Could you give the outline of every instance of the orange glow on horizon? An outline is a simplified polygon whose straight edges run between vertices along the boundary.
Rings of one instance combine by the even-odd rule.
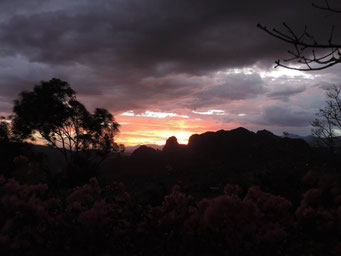
[[[116,116],[115,118],[118,123],[121,124],[120,133],[117,135],[116,142],[121,143],[127,146],[150,144],[164,145],[167,139],[172,136],[175,136],[180,144],[187,144],[190,136],[194,134],[198,134],[210,131],[214,131],[222,129],[221,125],[212,120],[208,120],[185,118],[166,118],[164,119],[130,116]],[[228,123],[222,128],[229,130],[238,127],[238,124]]]
[[[124,116],[118,115],[114,118],[120,125],[120,132],[115,137],[115,142],[119,144],[123,144],[126,146],[145,145],[147,144],[164,145],[169,137],[175,136],[180,144],[187,144],[191,135],[196,134],[200,134],[209,131],[215,131],[223,129],[228,130],[236,128],[241,125],[237,123],[229,123],[225,124],[219,123],[213,120],[194,118],[171,117],[167,118],[158,118],[135,116]],[[37,134],[34,141],[28,141],[37,145],[47,145],[47,142]]]

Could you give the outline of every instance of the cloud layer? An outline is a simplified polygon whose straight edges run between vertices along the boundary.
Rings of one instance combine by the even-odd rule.
[[[78,93],[80,98],[89,108],[105,107],[117,115],[129,111],[140,114],[146,111],[172,113],[193,118],[205,118],[197,112],[220,110],[221,115],[205,115],[209,122],[215,122],[217,129],[237,124],[253,127],[264,125],[275,130],[279,127],[309,131],[309,119],[323,103],[322,87],[337,82],[340,76],[333,70],[312,74],[292,73],[287,70],[273,70],[273,61],[286,55],[287,46],[271,37],[256,27],[257,23],[278,27],[285,21],[298,31],[302,30],[305,24],[309,25],[310,31],[328,39],[328,27],[339,18],[334,15],[326,17],[324,13],[311,7],[311,1],[277,1],[263,0],[259,1],[193,0],[176,1],[140,0],[98,0],[57,1],[47,0],[2,0],[0,6],[0,113],[8,113],[11,109],[11,102],[21,90],[30,90],[38,81],[57,77],[68,81]],[[339,39],[341,33],[335,33],[335,40]]]

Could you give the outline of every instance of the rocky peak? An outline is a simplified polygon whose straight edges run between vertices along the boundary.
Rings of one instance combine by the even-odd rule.
[[[179,144],[176,137],[174,136],[170,137],[169,137],[166,142],[165,147],[164,145],[163,151],[167,152],[176,151],[178,148],[179,150]]]

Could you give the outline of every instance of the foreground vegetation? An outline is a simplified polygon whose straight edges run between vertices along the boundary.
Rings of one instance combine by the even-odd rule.
[[[282,197],[264,192],[258,187],[251,186],[246,192],[237,185],[226,184],[223,195],[195,200],[191,196],[181,192],[181,187],[174,186],[172,192],[164,198],[161,204],[154,206],[139,203],[136,197],[126,191],[122,182],[101,187],[96,178],[92,178],[87,184],[69,189],[50,190],[47,184],[28,185],[19,183],[13,179],[0,178],[0,231],[0,250],[3,255],[35,255],[39,254],[60,255],[230,255],[340,255],[341,251],[341,186],[329,175],[311,171],[304,176],[302,184],[305,188],[300,204],[295,208],[289,200]]]
[[[7,172],[3,172],[0,181],[0,254],[5,255],[203,255],[341,255],[341,184],[337,165],[326,165],[327,160],[318,164],[305,159],[309,164],[305,167],[294,157],[291,162],[263,158],[262,163],[268,166],[263,177],[258,171],[261,167],[253,163],[255,168],[246,173],[233,161],[217,164],[217,158],[212,162],[208,158],[198,166],[179,159],[170,146],[164,151],[152,151],[157,157],[164,156],[167,168],[161,169],[165,162],[150,161],[146,155],[145,163],[135,155],[126,158],[116,157],[112,163],[121,163],[121,165],[112,165],[111,173],[122,172],[110,181],[100,172],[83,185],[73,183],[75,175],[68,175],[72,170],[67,168],[49,176],[42,166],[40,158],[23,145],[12,145],[16,150],[26,148],[18,155],[8,156],[9,162]],[[154,197],[145,197],[148,193],[148,178],[153,178],[154,185],[158,184],[157,180],[169,183],[164,188],[154,189]],[[281,170],[280,166],[285,162],[290,166],[298,166],[304,171]],[[126,171],[127,188],[117,177],[121,176],[124,181],[124,175],[121,168]],[[152,168],[160,168],[158,175],[150,176]],[[225,184],[222,189],[218,184],[225,182],[234,184]],[[134,165],[136,170],[129,175],[129,171]]]

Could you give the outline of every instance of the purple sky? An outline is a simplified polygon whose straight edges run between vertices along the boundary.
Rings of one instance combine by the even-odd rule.
[[[257,23],[279,28],[284,21],[298,31],[302,31],[306,23],[310,32],[327,41],[331,23],[336,25],[335,40],[341,37],[341,25],[337,27],[338,17],[313,8],[310,0],[258,0],[235,1],[217,0],[161,0],[72,0],[0,0],[0,113],[6,114],[11,112],[13,99],[23,90],[29,90],[41,80],[48,80],[55,77],[68,81],[77,92],[80,100],[89,108],[104,107],[114,113],[118,120],[128,124],[127,118],[138,118],[144,122],[155,118],[167,124],[166,119],[201,120],[202,126],[209,122],[207,129],[221,129],[242,125],[252,130],[267,129],[279,134],[286,131],[308,136],[311,128],[309,122],[315,118],[314,114],[324,105],[324,89],[331,85],[340,83],[341,65],[319,72],[296,72],[284,69],[273,69],[274,61],[285,56],[290,47],[266,34],[256,27]],[[126,131],[123,123],[121,133]],[[132,125],[127,131],[133,131]]]

